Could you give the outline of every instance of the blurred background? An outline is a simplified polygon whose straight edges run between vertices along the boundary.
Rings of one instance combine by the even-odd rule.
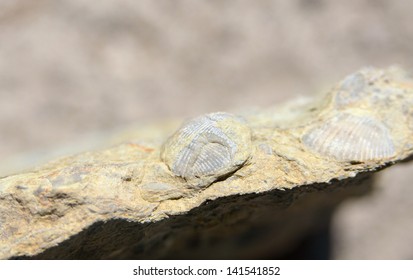
[[[17,155],[33,155],[32,151],[46,151],[78,141],[81,137],[138,123],[147,123],[165,119],[190,117],[206,112],[254,107],[265,107],[300,96],[313,95],[327,89],[346,75],[365,66],[386,67],[395,63],[412,71],[413,59],[413,2],[403,1],[368,0],[329,1],[325,0],[243,1],[166,1],[102,0],[98,1],[74,0],[0,0],[0,167],[0,173]],[[339,208],[332,225],[334,259],[413,259],[413,163],[395,166],[379,173],[374,192],[368,196],[348,201]]]

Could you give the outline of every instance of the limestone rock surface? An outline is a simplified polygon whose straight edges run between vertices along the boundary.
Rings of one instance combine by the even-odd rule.
[[[351,182],[355,179],[410,157],[413,149],[413,82],[409,74],[396,66],[385,69],[365,68],[341,81],[326,94],[314,99],[296,100],[278,107],[239,113],[248,127],[237,140],[243,141],[243,151],[248,151],[248,157],[223,176],[196,176],[196,187],[167,164],[161,152],[169,136],[153,138],[137,134],[107,149],[84,153],[60,159],[26,172],[0,178],[0,258],[7,258],[37,255],[100,223],[124,223],[129,222],[139,228],[135,237],[146,241],[150,244],[162,244],[162,237],[152,240],[146,235],[150,233],[175,228],[170,223],[188,215],[194,217],[187,225],[209,231],[218,223],[231,224],[231,220],[240,224],[244,218],[235,216],[245,212],[237,208],[255,209],[261,205],[272,206],[257,216],[267,216],[269,211],[288,206],[309,188],[316,198],[318,193],[334,189],[337,184],[331,182]],[[208,164],[216,161],[216,149],[205,150],[204,145],[199,145],[187,150],[193,160]],[[228,162],[220,159],[219,164],[232,162],[231,156],[236,154],[223,145],[222,139],[208,134],[207,139],[210,147],[219,147],[220,153],[229,154]],[[133,258],[133,254],[116,255],[117,250],[126,250],[127,242],[120,242],[118,247],[104,254],[104,258],[127,257]],[[154,126],[151,130],[157,136],[166,134],[162,127]],[[330,209],[340,200],[333,199],[323,205]],[[278,224],[288,228],[288,221],[279,218]],[[214,206],[215,216],[210,216],[209,202]],[[223,206],[217,203],[228,204],[224,216],[221,211]],[[212,234],[225,236],[225,232],[217,231]],[[146,255],[137,253],[141,258],[150,257],[148,251]],[[173,250],[162,257],[173,257]],[[313,217],[323,208],[317,207]],[[279,241],[284,237],[278,229]],[[108,230],[99,226],[95,231]],[[245,219],[253,218],[252,214],[246,215]],[[295,233],[305,229],[296,227]],[[191,139],[181,144],[187,146]]]

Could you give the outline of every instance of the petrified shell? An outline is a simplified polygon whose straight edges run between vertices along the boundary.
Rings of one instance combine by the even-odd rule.
[[[408,73],[397,67],[392,67],[386,70],[371,68],[364,68],[359,71],[348,76],[342,81],[338,85],[333,92],[333,98],[335,107],[340,110],[342,109],[346,110],[350,107],[357,108],[364,108],[368,110],[375,110],[381,106],[398,106],[399,102],[398,99],[406,99],[405,93],[407,88],[411,87],[411,80]]]
[[[200,186],[205,186],[225,175],[233,172],[240,168],[247,160],[250,156],[251,146],[251,135],[250,128],[239,118],[231,114],[219,112],[201,116],[190,121],[183,125],[175,134],[170,137],[164,145],[161,152],[161,158],[169,167],[174,174],[187,180],[191,185]]]
[[[361,71],[350,75],[345,78],[341,83],[338,89],[337,93],[335,97],[335,102],[338,107],[346,106],[346,105],[354,103],[358,101],[364,97],[363,91],[365,90],[366,86],[366,79]]]
[[[303,136],[302,141],[306,146],[322,155],[329,156],[341,161],[359,161],[374,160],[388,158],[394,155],[395,151],[394,145],[388,129],[382,123],[371,117],[367,116],[356,116],[345,113],[340,113],[321,126],[309,131]]]

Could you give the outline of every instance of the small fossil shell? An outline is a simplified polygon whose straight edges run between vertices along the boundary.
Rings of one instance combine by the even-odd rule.
[[[191,184],[199,187],[208,185],[223,176],[239,169],[247,160],[250,156],[251,146],[251,134],[250,129],[240,118],[228,113],[218,112],[200,116],[186,123],[174,134],[170,137],[162,147],[161,158],[165,162],[175,175],[184,178]]]
[[[302,141],[306,146],[322,155],[329,156],[341,161],[362,161],[388,158],[394,155],[395,151],[394,145],[388,129],[380,122],[368,116],[356,116],[345,113],[341,113],[332,118],[321,126],[309,131],[303,136]]]
[[[341,83],[335,96],[335,102],[338,107],[340,107],[360,101],[365,95],[363,91],[365,90],[367,82],[364,76],[361,72],[357,72],[346,77]]]
[[[374,110],[381,106],[397,106],[399,98],[403,99],[406,98],[405,91],[411,82],[407,73],[396,67],[391,67],[387,69],[377,69],[369,67],[370,68],[364,68],[357,72],[347,76],[344,80],[340,82],[333,93],[334,106],[335,105],[337,109],[347,109],[351,106],[360,108],[361,107],[367,108],[370,110]]]

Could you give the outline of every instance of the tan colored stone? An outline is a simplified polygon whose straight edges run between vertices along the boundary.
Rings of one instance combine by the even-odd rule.
[[[298,190],[303,186],[352,178],[359,174],[376,170],[407,158],[412,155],[413,139],[413,81],[400,69],[393,67],[385,70],[364,69],[359,74],[346,79],[331,90],[326,97],[316,100],[296,101],[282,107],[242,114],[251,130],[251,157],[240,169],[221,180],[200,184],[201,188],[194,188],[182,178],[173,173],[161,158],[160,151],[163,142],[158,139],[141,144],[133,139],[127,139],[124,143],[105,150],[84,153],[54,161],[28,172],[5,177],[0,180],[0,258],[38,254],[78,233],[94,223],[114,219],[123,219],[141,223],[158,221],[176,215],[186,213],[207,201],[233,195],[258,194],[276,190]],[[395,151],[383,157],[338,158],[306,144],[303,138],[310,131],[324,128],[325,122],[343,113],[358,116],[368,116],[387,129]],[[346,137],[341,132],[324,138],[334,144],[337,136]],[[347,143],[351,145],[353,132],[350,128]],[[360,76],[364,76],[365,82],[360,84]],[[336,144],[333,149],[341,149]]]

